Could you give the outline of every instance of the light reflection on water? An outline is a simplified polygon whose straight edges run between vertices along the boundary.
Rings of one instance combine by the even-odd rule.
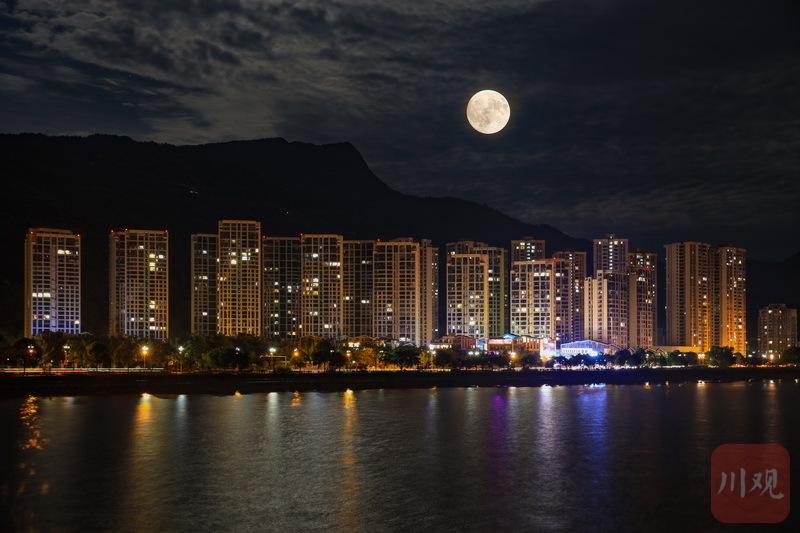
[[[609,386],[348,391],[343,393],[273,393],[226,396],[183,395],[162,397],[150,395],[10,400],[0,401],[2,435],[2,503],[5,519],[0,530],[43,531],[423,531],[724,530],[708,512],[708,462],[713,448],[722,443],[771,442],[800,450],[800,385],[793,383],[690,384],[663,386]],[[796,511],[778,528],[797,529]]]

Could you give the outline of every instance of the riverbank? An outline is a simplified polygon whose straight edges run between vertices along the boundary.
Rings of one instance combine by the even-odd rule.
[[[273,374],[269,373],[198,373],[187,374],[145,373],[129,373],[113,374],[95,373],[64,375],[0,375],[0,397],[105,395],[114,394],[220,394],[295,391],[334,391],[395,388],[470,387],[524,387],[601,384],[617,385],[672,384],[702,381],[707,382],[754,381],[800,381],[800,367],[738,368],[717,368],[693,367],[689,368],[660,368],[576,370],[478,371],[389,371]]]

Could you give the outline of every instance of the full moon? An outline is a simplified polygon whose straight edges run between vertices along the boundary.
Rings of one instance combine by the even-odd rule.
[[[507,101],[503,95],[493,90],[482,90],[472,96],[467,105],[466,113],[468,121],[473,128],[479,132],[485,134],[493,134],[498,132],[504,128],[508,122],[510,117],[510,107]]]

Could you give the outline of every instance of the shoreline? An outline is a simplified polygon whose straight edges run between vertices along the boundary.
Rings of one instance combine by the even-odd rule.
[[[193,373],[189,374],[147,373],[131,373],[109,374],[101,373],[32,375],[0,374],[0,398],[133,394],[214,394],[219,395],[273,392],[333,392],[349,390],[427,388],[506,387],[568,386],[597,384],[618,385],[635,385],[697,382],[774,381],[800,381],[800,367],[715,368],[691,367],[687,368],[645,368],[633,369],[497,371],[483,370],[441,371],[366,371],[357,372],[273,374],[269,373]]]

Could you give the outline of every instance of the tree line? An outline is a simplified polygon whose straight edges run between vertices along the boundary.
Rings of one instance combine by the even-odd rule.
[[[333,371],[345,368],[350,370],[427,368],[468,369],[527,368],[531,367],[678,366],[708,365],[721,367],[765,364],[761,357],[746,357],[728,347],[714,346],[704,354],[675,351],[664,353],[640,349],[633,350],[621,349],[612,354],[542,357],[538,352],[506,353],[488,353],[476,350],[437,349],[431,351],[404,345],[392,347],[366,341],[353,346],[322,337],[304,337],[298,340],[275,340],[251,335],[202,337],[196,336],[168,340],[138,339],[126,336],[67,335],[59,331],[10,341],[0,336],[0,367],[82,368],[159,368],[171,371],[251,370],[271,370],[277,372],[308,369]],[[800,364],[800,347],[795,346],[787,349],[773,364]]]

